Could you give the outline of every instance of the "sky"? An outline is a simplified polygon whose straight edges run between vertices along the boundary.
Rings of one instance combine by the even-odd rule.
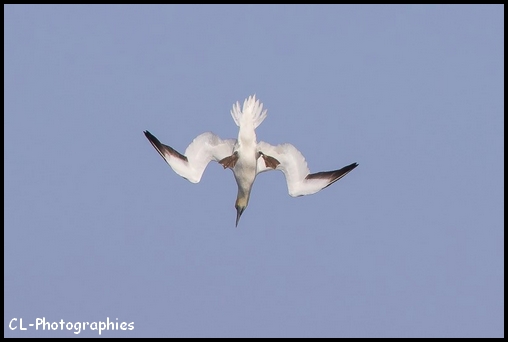
[[[4,5],[4,337],[504,337],[504,5]],[[290,198],[282,172],[260,173],[254,184],[250,202],[235,229],[237,187],[231,171],[211,162],[198,185],[181,178],[166,164],[144,136],[144,129],[181,153],[197,135],[210,130],[223,138],[237,138],[238,130],[229,113],[233,104],[255,93],[269,113],[256,132],[258,139],[272,144],[291,143],[303,153],[312,172],[334,170],[357,161],[359,166],[335,184],[313,195]]]

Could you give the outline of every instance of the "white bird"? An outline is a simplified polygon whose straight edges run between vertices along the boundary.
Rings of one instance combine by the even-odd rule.
[[[208,163],[213,160],[232,170],[238,186],[238,192],[235,207],[237,211],[236,227],[241,216],[248,204],[252,186],[257,175],[262,172],[273,170],[279,170],[283,172],[286,178],[289,195],[293,197],[313,194],[327,187],[343,177],[359,165],[355,162],[338,170],[315,173],[311,174],[304,156],[292,145],[288,143],[274,146],[262,141],[257,142],[255,130],[267,116],[267,110],[262,111],[263,105],[254,95],[245,99],[242,110],[239,103],[234,104],[231,113],[232,117],[239,129],[238,139],[231,139],[223,140],[211,132],[206,132],[196,137],[186,150],[184,156],[169,146],[163,144],[148,131],[144,131],[145,136],[162,157],[177,174],[193,183],[199,182]]]

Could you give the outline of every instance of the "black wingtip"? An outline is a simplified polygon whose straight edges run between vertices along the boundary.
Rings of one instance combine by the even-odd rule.
[[[340,169],[333,172],[332,177],[330,184],[328,184],[328,186],[334,183],[346,175],[358,166],[358,163],[355,162]]]
[[[355,162],[342,168],[338,170],[321,172],[316,173],[307,175],[305,179],[327,179],[329,180],[329,184],[325,186],[325,188],[329,186],[337,181],[346,175],[351,171],[359,165]]]
[[[162,144],[157,138],[148,131],[146,130],[147,131],[143,131],[146,137],[161,156],[161,157],[167,161],[167,157],[168,159],[170,155],[171,156],[178,158],[186,162],[188,161],[187,157],[181,154],[170,146]]]
[[[160,141],[153,135],[148,131],[146,130],[147,131],[143,131],[145,135],[145,136],[152,144],[155,147],[160,150],[161,148],[162,150],[162,145]]]
[[[148,130],[144,130],[143,132],[146,137],[150,139],[151,138],[155,138]]]
[[[346,166],[339,170],[337,171],[349,172],[358,166],[359,164],[355,162],[356,163],[349,164],[351,165]]]

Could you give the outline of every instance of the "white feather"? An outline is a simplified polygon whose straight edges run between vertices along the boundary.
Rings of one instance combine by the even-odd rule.
[[[234,104],[232,109],[231,114],[237,126],[241,127],[246,125],[253,124],[254,129],[258,127],[263,121],[267,115],[267,110],[263,110],[263,104],[259,102],[253,94],[247,98],[244,102],[242,111],[240,109],[240,105],[238,101]]]
[[[217,162],[226,157],[232,154],[236,139],[229,139],[223,140],[219,137],[211,132],[206,132],[196,137],[186,149],[185,154],[186,160],[180,158],[171,153],[172,148],[166,145],[159,143],[161,142],[147,131],[145,134],[154,147],[174,171],[181,176],[193,183],[198,183],[201,179],[203,173],[209,162],[213,160]]]
[[[291,144],[285,143],[280,145],[274,146],[262,141],[258,142],[258,150],[267,155],[277,159],[280,163],[275,170],[281,170],[284,174],[286,179],[289,195],[295,197],[313,194],[319,191],[328,185],[329,181],[325,179],[315,179],[309,180],[305,178],[310,172],[306,161],[302,153]],[[257,162],[257,173],[273,170],[272,168],[267,168],[263,158],[259,158]]]

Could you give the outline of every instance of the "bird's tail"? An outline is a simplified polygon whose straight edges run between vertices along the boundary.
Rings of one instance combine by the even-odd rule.
[[[253,124],[256,129],[267,116],[267,110],[262,111],[263,104],[258,101],[254,95],[253,95],[244,100],[243,109],[241,111],[239,102],[233,105],[231,112],[231,114],[237,126],[242,126],[248,124]]]

